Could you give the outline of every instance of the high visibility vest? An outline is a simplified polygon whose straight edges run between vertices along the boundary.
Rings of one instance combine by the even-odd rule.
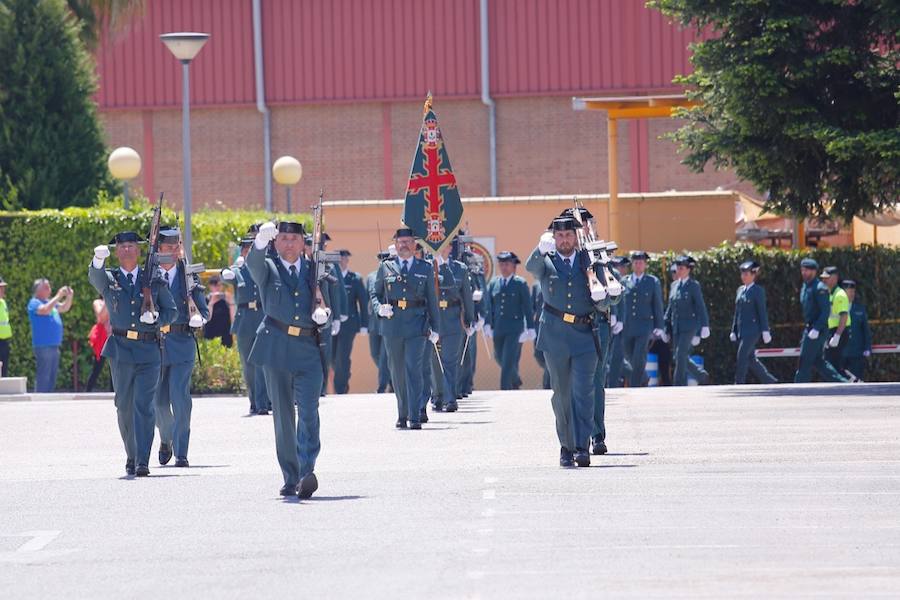
[[[7,305],[5,299],[0,299],[0,340],[12,338],[12,331],[9,322],[9,315]]]

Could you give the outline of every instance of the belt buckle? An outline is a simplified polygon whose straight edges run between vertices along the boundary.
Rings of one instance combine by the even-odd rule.
[[[449,304],[447,300],[441,300],[439,303],[439,307],[442,309],[444,309],[448,308]]]
[[[576,319],[576,315],[569,313],[564,313],[564,314],[563,318],[564,322],[571,324],[575,323]]]
[[[257,305],[256,301],[252,301],[248,302],[248,308],[256,311]]]
[[[165,325],[160,327],[160,329],[161,333],[168,334],[171,330],[171,326],[169,325]],[[136,339],[136,338],[137,337],[133,338]]]
[[[130,340],[138,340],[139,336],[138,337],[138,332],[134,330],[128,330],[126,334],[126,338]]]
[[[403,310],[406,310],[407,306],[407,302],[406,299],[402,299],[397,302],[398,309],[399,308]]]
[[[301,333],[302,329],[300,327],[292,326],[288,326],[288,327],[287,331],[288,335],[296,337],[301,335]]]

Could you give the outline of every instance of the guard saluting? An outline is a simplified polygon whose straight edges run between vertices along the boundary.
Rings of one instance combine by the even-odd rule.
[[[156,420],[160,435],[159,462],[164,466],[171,459],[174,451],[176,467],[188,467],[188,453],[192,405],[190,385],[197,349],[194,331],[200,328],[210,316],[203,290],[196,275],[185,276],[185,264],[180,258],[182,251],[180,232],[174,228],[162,228],[159,234],[160,275],[167,284],[178,309],[178,317],[169,325],[165,325],[160,328],[162,336],[162,361],[159,384],[155,400]],[[191,302],[198,311],[192,315]]]
[[[772,338],[769,329],[765,290],[755,283],[761,266],[756,261],[746,261],[739,266],[743,285],[738,289],[735,304],[735,309],[730,340],[738,343],[735,378],[735,384],[744,384],[749,370],[760,383],[777,383],[776,377],[772,376],[755,355],[756,346],[761,338],[764,344],[770,343]]]
[[[316,278],[311,262],[303,256],[304,242],[302,224],[282,221],[277,227],[269,221],[262,225],[245,262],[259,289],[265,316],[257,331],[257,336],[249,357],[250,362],[263,368],[269,396],[273,409],[277,458],[283,474],[284,484],[280,491],[281,496],[297,495],[301,498],[308,498],[319,488],[314,469],[320,446],[318,408],[323,379],[323,359],[320,349],[320,337],[330,333],[322,328],[328,323],[331,310],[317,305],[313,294],[316,287]],[[266,248],[273,239],[277,256],[267,259]],[[325,287],[320,290],[326,305],[330,300]]]
[[[116,235],[109,244],[114,246],[120,267],[116,269],[105,269],[104,264],[110,253],[106,245],[96,246],[89,272],[89,280],[105,302],[110,316],[112,335],[107,340],[102,352],[110,363],[119,429],[127,455],[126,473],[130,475],[149,476],[149,461],[154,434],[154,416],[153,401],[160,375],[159,326],[171,323],[177,315],[177,308],[168,288],[156,273],[146,273],[138,267],[139,249],[139,238],[134,232],[124,232]],[[147,284],[154,311],[144,311],[142,283]]]
[[[394,238],[397,254],[396,260],[387,260],[381,263],[371,293],[374,312],[378,317],[384,342],[387,348],[392,385],[397,398],[398,412],[397,429],[421,429],[420,402],[423,391],[424,359],[426,355],[426,339],[435,345],[439,340],[438,325],[440,320],[434,282],[434,275],[431,265],[413,255],[415,244],[414,233],[409,227],[396,230]]]
[[[486,337],[493,337],[495,359],[501,368],[501,390],[515,390],[520,388],[522,383],[519,373],[519,366],[522,343],[529,340],[535,340],[537,335],[534,325],[531,297],[529,287],[525,279],[515,274],[516,266],[521,262],[514,252],[501,252],[497,256],[500,275],[493,278],[488,286],[489,310],[484,329]]]
[[[605,308],[605,304],[596,304],[606,298],[606,291],[601,288],[591,290],[586,271],[591,266],[587,253],[576,249],[578,223],[571,217],[558,217],[551,223],[551,231],[542,235],[538,246],[528,259],[526,267],[541,283],[544,304],[541,320],[540,335],[537,341],[538,349],[543,351],[550,374],[553,392],[552,405],[555,416],[557,433],[560,444],[560,467],[589,466],[590,456],[587,450],[593,429],[594,384],[598,363],[598,344],[592,328],[596,311]]]

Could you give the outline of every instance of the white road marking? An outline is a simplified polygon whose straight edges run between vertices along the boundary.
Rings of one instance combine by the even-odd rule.
[[[17,550],[18,553],[37,552],[42,550],[55,539],[60,535],[61,531],[31,531],[18,534],[22,537],[30,537],[32,538],[20,546]]]
[[[5,537],[23,537],[30,538],[21,545],[14,551],[0,552],[0,563],[32,563],[66,555],[77,551],[73,549],[61,550],[46,550],[45,548],[57,538],[61,532],[53,530],[39,530],[37,531],[28,531],[16,534],[1,534]]]

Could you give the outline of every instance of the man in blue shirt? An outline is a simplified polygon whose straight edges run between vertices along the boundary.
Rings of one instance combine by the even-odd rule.
[[[64,285],[51,298],[51,287],[48,279],[40,278],[33,283],[33,296],[27,306],[32,332],[32,344],[36,362],[35,393],[49,393],[54,390],[57,376],[63,332],[63,327],[60,314],[66,312],[71,308],[73,297],[73,289]]]

